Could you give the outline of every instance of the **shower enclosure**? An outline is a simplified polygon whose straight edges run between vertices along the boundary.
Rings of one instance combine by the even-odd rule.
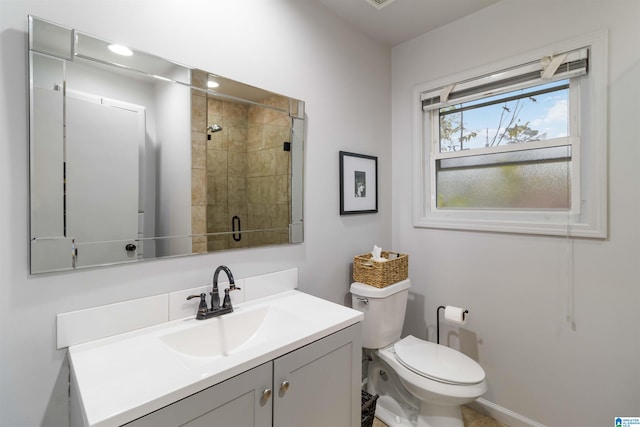
[[[226,249],[289,243],[289,225],[291,221],[291,156],[290,147],[292,123],[289,114],[289,98],[270,93],[268,98],[254,102],[217,96],[215,92],[192,91],[192,225],[194,254]]]

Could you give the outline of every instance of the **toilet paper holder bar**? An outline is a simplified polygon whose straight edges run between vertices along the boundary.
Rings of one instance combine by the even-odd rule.
[[[445,309],[447,307],[443,306],[438,306],[437,311],[436,317],[437,321],[437,344],[439,344],[440,338],[439,340],[440,334],[440,321],[439,323],[440,314],[439,314],[441,309]],[[463,315],[465,315],[469,313],[469,311],[465,309],[463,313]]]

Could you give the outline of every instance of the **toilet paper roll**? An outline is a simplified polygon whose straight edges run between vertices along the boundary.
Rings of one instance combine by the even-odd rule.
[[[466,314],[469,312],[466,309],[458,307],[450,306],[446,306],[444,312],[444,318],[449,321],[462,325],[466,324]]]

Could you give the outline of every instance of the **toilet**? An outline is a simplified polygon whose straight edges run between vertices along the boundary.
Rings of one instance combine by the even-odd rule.
[[[473,401],[486,392],[485,372],[477,362],[454,349],[417,338],[410,335],[400,339],[405,315],[410,279],[380,288],[356,282],[351,284],[352,306],[365,314],[362,324],[363,348],[369,357],[367,389],[369,393],[379,395],[376,407],[376,416],[391,427],[464,427],[460,406]]]

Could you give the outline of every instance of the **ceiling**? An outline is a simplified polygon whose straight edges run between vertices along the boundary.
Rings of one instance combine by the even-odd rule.
[[[383,3],[382,9],[378,9],[367,0],[317,0],[338,16],[371,38],[385,45],[394,46],[427,32],[462,18],[499,1],[497,0],[370,0],[376,3]]]

